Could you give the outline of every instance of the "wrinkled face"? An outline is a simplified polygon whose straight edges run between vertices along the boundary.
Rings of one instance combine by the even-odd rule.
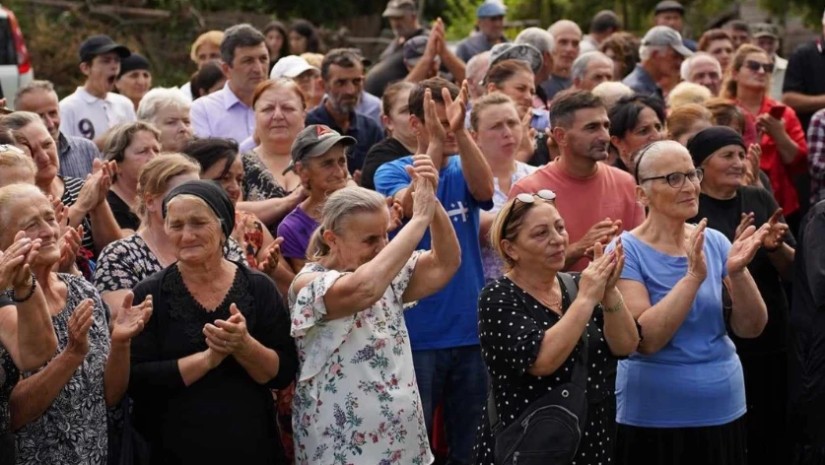
[[[162,107],[156,114],[153,123],[161,132],[160,139],[160,144],[162,151],[169,152],[180,152],[187,143],[194,138],[188,107],[179,107],[176,105],[167,105]]]
[[[719,94],[721,83],[721,77],[718,66],[711,59],[696,58],[691,64],[689,79],[687,79],[691,82],[702,85],[709,89],[715,96]]]
[[[645,194],[642,198],[642,202],[651,209],[671,217],[686,220],[697,215],[699,207],[698,201],[700,190],[700,184],[698,179],[691,180],[686,177],[681,187],[674,188],[664,179],[659,179],[643,181],[642,189]],[[653,177],[666,176],[672,173],[688,173],[696,170],[687,149],[662,154],[651,159],[643,159],[642,170],[639,176],[643,179]]]
[[[475,139],[481,151],[488,159],[493,158],[508,160],[515,160],[515,155],[524,135],[524,130],[518,112],[512,103],[506,103],[485,107],[478,116],[478,128]]]
[[[326,81],[326,89],[331,105],[340,113],[348,114],[354,111],[360,100],[364,82],[363,68],[359,63],[352,67],[344,67],[333,64],[329,66],[329,74]]]
[[[139,174],[143,166],[159,154],[161,147],[160,143],[153,133],[146,131],[138,131],[133,137],[130,144],[125,148],[123,160],[117,163],[117,182],[123,182],[132,183],[136,186]]]
[[[677,11],[666,11],[656,15],[654,19],[656,26],[667,26],[677,31],[677,32],[681,32],[683,27],[683,18],[681,13]]]
[[[317,89],[316,84],[320,79],[320,72],[314,69],[312,69],[304,72],[292,79],[297,83],[307,100],[312,101],[316,96]],[[317,97],[321,97],[323,93],[322,91]]]
[[[555,47],[552,54],[554,65],[557,68],[569,70],[576,58],[578,57],[580,49],[581,32],[571,26],[561,26],[554,35],[555,41]]]
[[[578,85],[578,88],[585,90],[591,90],[599,84],[603,82],[614,80],[614,65],[612,61],[601,59],[594,59],[589,62],[581,81]]]
[[[495,16],[493,17],[479,18],[477,22],[479,30],[484,36],[491,40],[498,40],[503,36],[504,24],[504,16]]]
[[[341,234],[337,234],[331,231],[325,232],[325,238],[330,246],[330,253],[336,257],[338,262],[342,264],[344,269],[352,271],[373,259],[388,244],[387,227],[390,218],[387,209],[383,208],[373,212],[361,212],[353,214],[344,219],[340,226]]]
[[[736,81],[738,86],[746,87],[754,89],[766,89],[768,85],[771,73],[765,72],[765,66],[771,66],[771,62],[766,54],[761,52],[748,54],[745,58],[743,65],[739,70],[732,70],[732,76]],[[755,71],[749,68],[750,65],[758,68]]]
[[[244,177],[244,173],[242,161],[240,157],[236,156],[229,166],[226,166],[228,161],[224,160],[214,164],[208,169],[201,173],[201,178],[215,181],[219,183],[227,193],[233,204],[237,205],[238,201],[242,200],[242,188]]]
[[[604,108],[584,108],[576,111],[573,123],[569,129],[561,128],[564,132],[563,142],[558,142],[566,152],[575,157],[585,158],[595,161],[601,161],[607,159],[608,155],[610,121]]]
[[[294,55],[299,55],[308,52],[308,42],[307,38],[300,34],[294,31],[290,31],[288,34],[290,53]]]
[[[92,87],[100,89],[106,89],[107,92],[114,90],[116,80],[120,70],[120,56],[114,52],[103,54],[94,57],[90,63],[81,63],[81,70],[86,77],[88,82]]]
[[[210,43],[205,43],[200,45],[196,51],[196,63],[199,69],[203,67],[207,63],[211,61],[220,61],[221,57],[220,50],[218,46]]]
[[[732,58],[734,50],[732,42],[726,39],[716,40],[709,43],[707,52],[718,60],[723,70],[727,68]]]
[[[285,143],[292,144],[298,134],[304,127],[304,120],[305,112],[299,95],[292,89],[282,86],[277,86],[269,89],[261,94],[255,105],[256,133],[261,140],[278,141]]]
[[[59,104],[58,98],[56,93],[52,91],[40,90],[33,90],[22,95],[19,99],[16,110],[34,112],[40,116],[43,123],[54,140],[58,140],[60,123]]]
[[[133,101],[138,101],[152,88],[152,74],[147,70],[133,70],[122,75],[116,82],[116,88],[121,94]]]
[[[32,157],[37,168],[36,179],[37,184],[43,185],[51,182],[58,173],[60,167],[56,143],[42,122],[28,124],[19,130],[21,134],[28,142]]]
[[[175,247],[176,258],[183,263],[200,264],[217,254],[221,254],[221,249],[224,239],[219,220],[214,213],[202,200],[182,196],[172,199],[167,206],[167,213],[165,221],[165,230],[170,243]]]
[[[754,42],[759,48],[763,49],[768,56],[772,56],[776,53],[778,46],[778,41],[774,37],[768,36],[763,36],[755,39]]]
[[[656,59],[659,66],[659,70],[663,75],[672,76],[680,76],[681,65],[684,60],[683,56],[671,47],[668,47],[665,52],[656,54]]]
[[[611,141],[619,151],[620,157],[627,167],[631,167],[633,163],[631,157],[640,149],[651,143],[662,139],[663,124],[659,119],[654,110],[648,107],[644,107],[640,112],[638,116],[636,125],[622,137],[612,136]]]
[[[410,90],[406,89],[397,93],[389,114],[384,116],[385,127],[389,130],[393,137],[403,142],[407,142],[411,143],[416,140],[414,132],[411,125],[410,118],[409,105],[408,105]]]
[[[236,89],[241,89],[251,94],[259,83],[268,78],[269,55],[265,42],[255,46],[241,47],[243,46],[236,47],[233,61],[231,66],[225,67],[225,71],[228,76],[229,80]]]
[[[498,90],[511,98],[516,103],[520,117],[526,115],[532,108],[533,98],[536,92],[535,87],[534,76],[532,72],[522,72],[517,73],[502,83]]]
[[[417,16],[413,13],[408,13],[401,16],[395,17],[389,17],[388,21],[395,37],[398,38],[403,38],[413,33],[417,28]]]
[[[296,164],[296,171],[305,187],[309,189],[312,195],[328,195],[346,186],[349,176],[347,169],[347,162],[346,151],[343,144],[335,144],[326,154],[305,160]]]
[[[265,42],[271,58],[275,58],[280,56],[281,48],[284,44],[285,38],[277,29],[273,29],[266,34],[265,38]]]
[[[563,269],[565,260],[565,252],[569,242],[569,237],[564,221],[553,204],[536,198],[534,205],[520,205],[518,200],[513,208],[530,208],[524,215],[517,235],[513,241],[504,241],[503,250],[515,263],[516,267],[528,269],[543,269],[559,271]]]
[[[740,186],[745,173],[746,165],[746,152],[744,148],[738,145],[730,145],[721,148],[714,152],[711,156],[704,160],[702,166],[704,169],[704,177],[702,181],[702,186],[706,185],[717,188],[722,187],[734,189]]]
[[[4,249],[10,245],[18,231],[23,231],[27,238],[34,240],[39,238],[42,242],[39,252],[35,258],[33,264],[48,265],[56,263],[60,257],[58,242],[60,230],[53,207],[46,196],[40,193],[27,194],[10,200],[2,215],[4,225],[2,235],[3,239],[2,243]]]

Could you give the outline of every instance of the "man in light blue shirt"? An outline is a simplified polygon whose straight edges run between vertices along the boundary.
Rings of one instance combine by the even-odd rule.
[[[195,134],[199,137],[216,137],[232,139],[239,143],[251,136],[254,132],[255,122],[252,100],[256,86],[268,78],[269,57],[263,34],[249,24],[239,24],[231,27],[225,31],[221,47],[221,66],[228,79],[223,89],[193,102],[190,112],[191,120]]]

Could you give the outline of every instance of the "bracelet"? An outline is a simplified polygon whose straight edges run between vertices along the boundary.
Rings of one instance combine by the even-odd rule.
[[[28,300],[33,296],[35,289],[37,285],[37,281],[34,275],[31,275],[32,281],[31,287],[28,292],[24,297],[20,298],[16,295],[13,289],[7,291],[8,296],[13,302],[18,303],[22,303]]]
[[[615,305],[609,307],[605,306],[603,306],[605,314],[606,313],[614,313],[618,312],[624,308],[624,303],[623,298],[620,294],[620,297],[618,301]]]

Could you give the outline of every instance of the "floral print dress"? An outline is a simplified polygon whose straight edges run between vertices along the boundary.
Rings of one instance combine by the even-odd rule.
[[[299,274],[322,273],[298,293],[290,291],[290,304],[292,319],[292,335],[295,339],[301,364],[293,405],[293,422],[296,464],[302,465],[389,464],[419,465],[432,463],[420,398],[414,372],[408,333],[404,320],[402,296],[409,282],[421,252],[415,252],[389,286],[380,300],[371,307],[345,318],[327,320],[323,296],[343,273],[326,269],[317,263],[308,263]]]

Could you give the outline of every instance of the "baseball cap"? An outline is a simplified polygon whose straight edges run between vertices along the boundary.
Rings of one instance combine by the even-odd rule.
[[[270,73],[270,79],[274,79],[284,77],[292,79],[302,74],[307,71],[312,70],[320,72],[318,68],[311,65],[302,57],[295,55],[290,55],[280,58],[275,64]]]
[[[293,169],[295,164],[299,162],[326,154],[333,146],[339,143],[349,146],[356,144],[356,139],[350,136],[343,135],[325,125],[312,124],[306,127],[298,134],[292,145],[291,152],[292,160],[289,165],[284,171],[285,173]]]
[[[518,60],[526,62],[535,73],[541,70],[543,63],[543,58],[541,52],[532,45],[526,44],[501,43],[495,45],[491,50],[490,67],[502,61],[509,60]]]
[[[426,49],[428,37],[423,35],[418,35],[406,41],[403,46],[403,59],[408,66],[414,66],[423,55]]]
[[[755,23],[750,26],[750,30],[752,38],[767,37],[771,37],[778,40],[778,35],[776,27],[774,25],[767,23]]]
[[[387,6],[382,15],[384,18],[404,16],[406,14],[413,13],[417,13],[417,6],[414,0],[390,0],[387,5]]]
[[[655,6],[654,13],[656,15],[664,12],[673,11],[677,11],[684,16],[685,10],[682,4],[677,1],[673,0],[665,0],[660,2]]]
[[[499,0],[486,0],[478,7],[477,12],[477,18],[482,18],[502,16],[506,15],[506,6]]]
[[[131,53],[128,48],[120,44],[115,43],[108,35],[94,35],[84,40],[79,49],[79,57],[81,62],[89,61],[96,56],[107,53],[114,52],[118,54],[122,58],[128,57]]]
[[[670,46],[676,51],[684,57],[689,57],[694,54],[691,50],[684,46],[681,35],[673,29],[667,26],[655,26],[646,33],[642,40],[641,45],[646,46]]]

